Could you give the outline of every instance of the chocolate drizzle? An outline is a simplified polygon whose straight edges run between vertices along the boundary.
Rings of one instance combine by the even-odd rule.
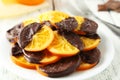
[[[81,59],[83,62],[92,64],[93,63],[98,62],[100,58],[100,53],[99,49],[95,48],[95,49],[89,51],[83,52],[80,53]]]

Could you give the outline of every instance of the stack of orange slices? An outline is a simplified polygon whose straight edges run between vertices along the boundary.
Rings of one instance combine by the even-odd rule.
[[[40,52],[40,54],[45,54],[41,60],[40,59],[39,63],[32,63],[25,59],[24,54],[23,54],[19,56],[13,56],[12,54],[11,58],[14,63],[22,67],[32,69],[36,69],[36,66],[42,66],[54,63],[58,61],[62,58],[64,57],[68,57],[76,55],[82,51],[76,47],[67,41],[65,37],[61,35],[60,35],[58,30],[53,30],[50,25],[45,25],[47,24],[43,25],[41,29],[37,31],[33,36],[32,34],[32,40],[21,50],[35,53],[33,52]],[[56,23],[61,21],[69,17],[71,17],[67,14],[62,12],[56,11],[52,11],[44,13],[40,15],[39,16],[39,23],[44,23],[42,22],[47,21],[49,20],[52,25],[56,28],[57,28],[55,24]],[[84,45],[83,51],[87,51],[91,50],[95,48],[99,45],[100,41],[100,38],[94,39],[89,38],[84,36],[85,34],[80,32],[83,36],[79,38],[81,39]],[[84,21],[84,18],[80,16],[74,16],[74,17],[78,23],[78,25],[77,27],[73,32],[77,34],[76,32],[79,28],[80,30],[81,25]],[[34,20],[28,20],[23,22],[24,26],[30,25],[32,23],[37,21]],[[85,66],[85,64],[81,66],[80,67],[84,69],[89,69],[90,67],[89,65]],[[19,34],[21,34],[20,32]],[[28,36],[27,34],[26,36]],[[17,39],[19,40],[19,38]],[[19,41],[17,42],[19,43]]]

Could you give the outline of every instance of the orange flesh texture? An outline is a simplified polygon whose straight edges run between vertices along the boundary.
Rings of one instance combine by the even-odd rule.
[[[100,42],[100,39],[92,39],[85,37],[83,37],[79,38],[83,41],[84,45],[85,45],[84,50],[85,51],[91,50],[98,46]]]
[[[36,65],[39,65],[37,64],[29,63],[28,60],[27,62],[23,56],[15,57],[16,56],[11,56],[12,61],[17,65],[24,68],[31,69],[36,69]]]
[[[53,40],[54,39],[54,35],[52,29],[48,26],[45,25],[45,26],[40,29],[33,37],[33,39],[24,49],[27,51],[33,51],[34,52],[43,50],[49,46]]]
[[[77,69],[78,71],[85,70],[89,69],[95,66],[95,64],[96,66],[98,62],[96,62],[92,64],[86,63],[81,63],[79,67]]]
[[[54,63],[61,59],[61,57],[59,56],[54,55],[49,52],[48,50],[44,50],[44,52],[42,52],[46,55],[45,56],[40,62],[40,63],[45,65],[48,64]]]
[[[49,51],[54,55],[62,56],[63,57],[67,57],[75,55],[79,52],[79,49],[78,49],[69,43],[64,37],[59,35],[57,31],[54,31],[54,35],[55,37],[52,43],[47,47],[48,51]]]

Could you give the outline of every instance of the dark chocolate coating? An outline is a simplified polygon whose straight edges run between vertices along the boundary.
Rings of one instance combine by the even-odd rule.
[[[55,23],[59,30],[60,28],[60,30],[73,31],[78,25],[77,20],[73,17],[69,17],[57,23]]]
[[[81,26],[80,30],[89,34],[91,34],[96,33],[98,26],[98,24],[93,21],[86,18],[83,20],[85,20],[81,25]]]
[[[21,48],[19,47],[18,43],[15,43],[14,47],[13,45],[11,52],[12,50],[12,56],[18,56],[23,54],[23,52]]]
[[[16,38],[18,38],[18,34],[19,34],[23,27],[23,26],[22,22],[21,24],[16,25],[12,28],[7,31],[7,36],[6,34],[8,41],[9,39],[9,42],[15,43],[16,42]]]
[[[94,49],[89,51],[81,52],[80,55],[82,61],[86,63],[92,64],[99,61],[100,57],[100,52],[98,48],[96,48]]]
[[[81,60],[79,56],[80,55],[75,55],[75,56],[64,58],[63,58],[57,62],[52,64],[50,64],[43,66],[39,66],[39,69],[44,72],[48,74],[49,77],[60,77],[68,75],[76,70],[76,67],[77,69],[80,64]]]
[[[100,39],[100,36],[97,34],[88,34],[86,35],[85,36],[85,37],[93,39]]]
[[[31,41],[33,36],[37,31],[41,29],[42,25],[39,23],[36,22],[32,23],[23,28],[23,30],[21,31],[19,36],[18,37],[19,44],[21,48],[25,48]]]
[[[40,59],[41,61],[43,59],[45,55],[42,51],[36,52],[32,52],[24,51],[24,56],[27,61],[31,63],[40,63]]]
[[[69,30],[69,32],[63,31],[62,32],[58,32],[63,36],[64,36],[69,43],[76,47],[80,50],[83,50],[84,46],[84,44],[80,38],[79,35],[75,34],[74,32],[70,32]]]

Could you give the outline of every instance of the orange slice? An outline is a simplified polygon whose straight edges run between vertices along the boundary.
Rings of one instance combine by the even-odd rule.
[[[43,75],[44,76],[48,76],[48,74],[42,71],[39,67],[39,65],[37,65],[36,68],[37,72]]]
[[[54,39],[54,35],[52,29],[48,26],[44,25],[46,26],[44,26],[34,35],[33,36],[32,40],[24,49],[27,51],[39,51],[43,50],[49,46],[53,40]]]
[[[78,34],[84,35],[87,34],[79,29],[81,29],[81,25],[84,21],[84,18],[80,16],[75,16],[76,21],[77,19],[78,24],[77,28],[73,31]]]
[[[39,65],[37,64],[29,63],[29,62],[25,60],[24,56],[20,56],[14,57],[16,56],[11,56],[12,61],[17,65],[22,67],[25,68],[32,69],[36,69],[36,65]]]
[[[91,50],[95,48],[99,45],[100,41],[100,39],[93,39],[85,37],[84,37],[79,38],[83,41],[84,45],[85,45],[84,50],[85,51]]]
[[[39,15],[39,19],[41,23],[42,22],[48,20],[52,22],[50,23],[54,23],[59,22],[64,19],[69,17],[69,15],[65,13],[58,11],[50,11]]]
[[[45,64],[49,64],[54,63],[61,59],[61,58],[62,57],[58,56],[52,54],[47,50],[46,49],[43,53],[45,54],[45,56],[40,62],[40,63]]]
[[[77,69],[78,71],[85,70],[89,69],[95,66],[95,64],[96,66],[98,62],[96,62],[92,64],[86,63],[81,63],[79,67]]]
[[[76,55],[79,51],[79,49],[78,49],[69,43],[64,37],[59,35],[57,31],[54,31],[54,35],[55,37],[52,43],[49,45],[47,49],[53,54],[56,55],[63,56],[64,57]]]
[[[23,21],[23,25],[26,26],[30,24],[35,22],[39,22],[39,20],[32,18],[33,19],[28,19]]]

